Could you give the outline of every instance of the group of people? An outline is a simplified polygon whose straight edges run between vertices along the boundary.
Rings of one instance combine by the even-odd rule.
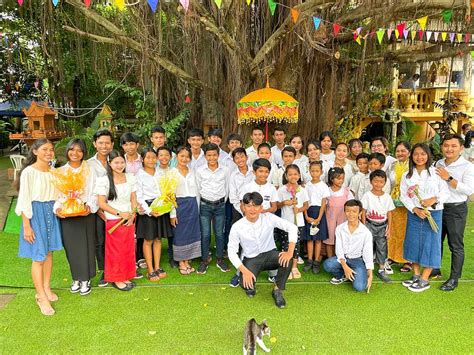
[[[188,131],[186,146],[177,147],[174,152],[166,146],[166,132],[159,125],[150,132],[150,144],[141,150],[138,136],[125,132],[120,138],[120,150],[114,150],[114,135],[108,130],[98,130],[93,137],[96,154],[86,161],[86,144],[80,139],[73,138],[66,147],[66,165],[54,169],[87,177],[79,199],[85,206],[84,212],[73,217],[64,214],[64,204],[69,196],[57,191],[51,171],[55,148],[46,138],[34,141],[20,175],[18,200],[15,211],[22,219],[18,256],[32,259],[32,277],[36,292],[36,301],[43,315],[54,315],[52,304],[59,298],[50,288],[53,252],[64,247],[72,276],[71,292],[86,295],[91,292],[91,279],[101,272],[99,287],[111,285],[121,291],[131,291],[135,286],[134,279],[143,277],[140,269],[145,269],[148,280],[154,283],[167,276],[161,260],[163,238],[167,238],[170,267],[176,267],[181,275],[205,274],[212,262],[211,235],[213,230],[216,246],[216,267],[223,272],[230,272],[226,259],[237,269],[229,284],[234,287],[242,286],[249,297],[254,297],[256,280],[261,271],[268,270],[268,280],[274,283],[272,294],[276,305],[281,308],[287,305],[283,295],[287,280],[301,278],[301,273],[319,273],[322,268],[332,275],[331,283],[337,285],[349,280],[357,291],[370,290],[375,263],[376,276],[384,282],[391,282],[392,263],[402,264],[401,271],[414,273],[402,284],[415,293],[430,288],[429,277],[440,274],[443,241],[447,237],[452,257],[450,277],[440,288],[449,292],[457,287],[464,261],[463,237],[467,214],[467,200],[474,191],[474,166],[463,157],[464,141],[458,134],[444,137],[442,144],[443,159],[434,163],[429,147],[423,143],[397,142],[394,147],[395,157],[389,156],[389,143],[385,137],[375,137],[370,142],[370,153],[363,152],[363,142],[358,139],[336,143],[330,131],[323,132],[319,138],[306,142],[297,134],[290,137],[288,144],[285,130],[277,126],[273,132],[274,146],[264,142],[264,131],[256,126],[251,133],[252,144],[245,149],[240,134],[229,134],[224,145],[221,129],[210,129],[206,145],[203,130],[195,128]],[[161,190],[163,179],[175,181],[173,206],[170,212],[160,213],[152,205],[164,194]],[[195,270],[191,261],[200,258]]]

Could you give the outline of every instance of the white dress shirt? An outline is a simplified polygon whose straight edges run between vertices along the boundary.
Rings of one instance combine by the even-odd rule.
[[[271,147],[271,161],[277,165],[281,166],[283,165],[282,154],[282,149],[278,148],[278,147],[279,146],[275,145]],[[284,147],[288,146],[285,143]]]
[[[352,234],[350,231],[348,225],[348,221],[346,221],[336,227],[335,234],[336,241],[335,242],[335,253],[338,261],[342,260],[353,259],[362,257],[367,270],[374,270],[373,255],[373,238],[371,233],[367,227],[360,222],[359,222],[356,230]]]
[[[199,193],[201,198],[209,201],[216,201],[223,198],[227,198],[228,194],[229,178],[229,174],[227,168],[219,165],[213,172],[208,166],[207,164],[197,169],[196,174],[196,180]]]
[[[107,176],[102,177],[98,178],[96,184],[94,192],[96,195],[105,196],[107,199],[107,204],[120,212],[131,212],[131,193],[137,191],[136,177],[132,174],[126,172],[126,183],[116,184],[115,185],[116,192],[118,197],[114,200],[108,200],[109,188],[109,180]],[[121,219],[121,217],[114,215],[104,211],[105,215],[107,219]]]
[[[310,180],[305,186],[305,188],[309,198],[309,205],[312,206],[321,206],[322,204],[322,200],[329,197],[330,196],[330,192],[329,188],[325,182],[321,181],[318,181],[320,182],[313,184]]]
[[[349,185],[350,190],[352,191],[356,199],[360,200],[363,197],[358,195],[358,192],[361,184],[363,180],[366,180],[369,175],[369,173],[363,173],[359,171],[352,178]]]
[[[248,169],[245,175],[238,169],[230,174],[229,185],[229,201],[234,207],[238,211],[240,211],[240,192],[243,187],[251,183],[254,179],[254,175],[252,169]]]
[[[237,269],[243,264],[238,254],[240,245],[242,249],[241,254],[242,258],[252,258],[269,251],[276,249],[274,238],[274,228],[278,228],[287,232],[289,242],[297,243],[298,230],[295,225],[281,218],[269,213],[260,214],[256,222],[252,223],[245,217],[236,222],[232,227],[229,234],[228,251],[229,259],[236,269]]]
[[[193,154],[191,154],[191,160],[189,164],[189,168],[196,170],[201,167],[207,164],[207,162],[204,155],[204,151],[201,149],[200,153],[198,157],[199,158],[195,158]]]
[[[425,199],[434,197],[438,198],[438,202],[434,210],[443,210],[443,205],[449,196],[448,184],[438,176],[434,167],[430,167],[429,170],[430,174],[428,174],[428,170],[425,169],[419,174],[415,167],[413,170],[413,174],[409,179],[407,176],[408,172],[404,173],[401,180],[400,189],[400,200],[407,209],[407,210],[413,212],[414,207],[422,208],[416,196],[410,198],[407,193],[408,190],[411,186],[418,185],[419,193],[422,199]],[[431,206],[427,209],[433,210]]]
[[[354,175],[352,167],[352,165],[346,161],[346,162],[343,168],[344,172],[344,180],[343,187],[348,187]],[[323,168],[324,168],[323,174],[325,178],[326,182],[329,176],[329,170],[334,167],[335,162],[333,161],[329,161],[325,164],[323,164]]]
[[[383,171],[388,172],[389,168],[397,161],[397,159],[389,155],[386,155],[385,158],[385,163],[382,169]]]
[[[320,158],[323,162],[334,161],[335,159],[335,155],[334,151],[330,151],[332,152],[328,154],[325,154],[321,152],[320,154]]]
[[[257,150],[255,149],[253,145],[252,145],[247,148],[246,149],[247,154],[248,158],[248,164],[251,165],[252,165],[254,161],[258,158]]]
[[[91,169],[93,169],[97,178],[107,175],[107,171],[106,169],[100,161],[100,160],[97,159],[97,152],[94,156],[87,160],[87,163]]]
[[[470,195],[474,193],[474,165],[465,159],[464,157],[460,156],[457,160],[448,165],[446,165],[445,159],[438,161],[436,165],[438,167],[444,167],[449,173],[457,182],[457,186],[454,190],[448,183],[449,195],[445,203],[459,203],[464,202],[468,199]]]
[[[151,210],[146,201],[155,199],[162,194],[161,193],[158,182],[158,179],[161,175],[157,168],[154,175],[151,175],[141,168],[136,174],[137,182],[137,201],[140,205],[144,211],[144,213],[150,216],[151,214]]]
[[[356,196],[357,194],[359,200],[369,191],[373,188],[372,187],[370,180],[370,171],[369,173],[361,178],[358,191],[356,192]],[[387,178],[386,182],[383,188],[383,191],[389,194],[391,193],[391,184],[389,179]]]

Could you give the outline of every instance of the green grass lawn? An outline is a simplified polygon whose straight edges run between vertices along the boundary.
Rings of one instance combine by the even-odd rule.
[[[259,321],[267,319],[272,331],[273,343],[266,337],[265,342],[275,353],[382,353],[472,353],[474,345],[473,337],[474,263],[472,256],[474,249],[474,205],[470,204],[470,219],[466,228],[466,262],[461,284],[452,294],[438,291],[439,282],[433,282],[430,290],[421,294],[412,294],[397,282],[385,284],[376,281],[370,293],[356,294],[348,284],[333,286],[328,283],[329,274],[306,275],[300,280],[289,281],[285,294],[288,306],[282,310],[276,308],[270,295],[271,287],[263,275],[259,278],[256,298],[248,299],[241,289],[230,288],[227,284],[232,274],[222,274],[213,264],[206,275],[181,276],[176,269],[170,271],[165,254],[163,264],[170,277],[153,284],[144,279],[138,281],[138,287],[126,294],[109,287],[102,289],[95,287],[90,295],[83,297],[68,292],[71,280],[64,252],[55,253],[53,284],[60,298],[55,307],[57,314],[49,318],[42,316],[36,306],[30,275],[30,261],[17,258],[18,234],[2,232],[0,238],[0,293],[12,293],[17,295],[0,313],[0,352],[5,353],[165,353],[241,353],[244,324],[253,316]],[[449,255],[444,255],[443,272],[446,276],[449,271]],[[395,270],[394,281],[406,278]]]

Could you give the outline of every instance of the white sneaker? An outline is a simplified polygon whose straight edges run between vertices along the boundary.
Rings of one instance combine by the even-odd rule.
[[[73,282],[70,288],[70,292],[72,293],[76,293],[80,291],[81,287],[81,282],[79,281],[73,281]]]
[[[391,267],[390,263],[387,260],[384,264],[384,265],[385,274],[392,275],[394,273],[392,268]]]
[[[304,264],[304,260],[300,257],[298,257],[297,264]]]
[[[87,294],[91,293],[91,288],[90,281],[82,281],[81,284],[80,291],[80,295],[82,296],[89,295]]]

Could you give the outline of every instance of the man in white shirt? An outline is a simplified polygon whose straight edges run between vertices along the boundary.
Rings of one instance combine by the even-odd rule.
[[[189,168],[196,170],[200,167],[206,165],[206,160],[204,156],[204,152],[201,148],[204,142],[204,134],[202,130],[198,128],[192,128],[188,133],[188,137],[187,141],[190,146],[191,150],[191,160],[189,164]]]
[[[263,198],[258,192],[252,192],[244,195],[242,202],[245,216],[233,225],[229,237],[228,252],[230,261],[241,273],[241,284],[249,297],[255,296],[255,284],[258,276],[261,271],[278,269],[276,280],[272,293],[275,303],[278,308],[284,308],[286,303],[282,292],[285,288],[291,267],[290,261],[292,259],[298,232],[297,226],[270,213],[261,214]],[[288,233],[289,241],[289,247],[287,252],[277,252],[273,236],[273,232],[274,228],[280,228]],[[239,257],[239,245],[243,251],[241,253],[243,260]]]
[[[437,173],[441,178],[447,182],[449,190],[449,196],[444,205],[442,221],[442,246],[447,235],[449,249],[451,252],[451,269],[449,279],[439,288],[444,291],[452,291],[458,286],[458,280],[461,276],[464,262],[464,230],[466,225],[467,211],[467,201],[470,195],[474,193],[474,165],[466,160],[462,157],[463,147],[463,140],[459,135],[455,134],[446,136],[443,140],[441,148],[445,158],[436,163]],[[440,274],[439,270],[432,270],[434,275]]]
[[[234,223],[242,217],[240,213],[241,194],[242,188],[248,185],[253,181],[254,177],[252,170],[248,168],[247,161],[248,157],[244,148],[240,147],[235,149],[232,153],[233,158],[234,162],[238,169],[234,171],[230,174],[229,185],[229,201],[232,206],[232,224]],[[229,230],[230,233],[230,227]]]
[[[263,129],[262,129],[258,127],[253,127],[251,135],[252,145],[250,146],[246,149],[248,157],[248,162],[250,166],[258,157],[258,146],[263,142],[264,138],[264,134]]]
[[[362,205],[360,201],[356,200],[349,200],[344,204],[344,209],[347,221],[337,226],[335,233],[336,235],[335,250],[336,256],[326,259],[323,265],[325,270],[333,275],[330,283],[336,285],[340,284],[347,280],[351,281],[355,290],[362,293],[365,290],[369,291],[372,283],[374,266],[373,259],[373,242],[372,235],[368,229],[361,223],[359,219],[362,212]]]
[[[283,164],[282,155],[282,151],[285,146],[286,146],[285,142],[286,134],[285,130],[282,127],[278,126],[274,128],[273,132],[273,136],[275,143],[275,144],[271,149],[272,162],[278,166],[282,166]]]
[[[93,136],[93,145],[96,150],[96,154],[87,161],[88,166],[95,171],[97,177],[104,177],[107,173],[106,168],[108,164],[107,159],[108,155],[113,148],[113,134],[109,131],[105,129],[96,132]],[[104,270],[105,256],[105,217],[103,211],[99,209],[96,214],[96,236],[95,240],[96,246],[96,257],[98,270],[103,271]],[[104,273],[102,272],[98,285],[100,287],[104,287],[109,284],[104,279]]]

